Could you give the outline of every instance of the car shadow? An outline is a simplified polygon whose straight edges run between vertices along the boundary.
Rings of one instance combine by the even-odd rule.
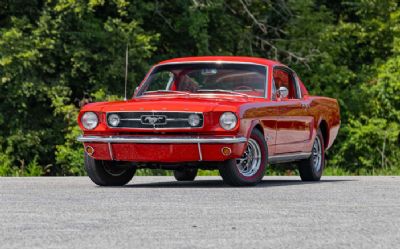
[[[216,179],[212,179],[208,180],[203,180],[185,181],[179,182],[177,181],[141,183],[135,183],[129,184],[119,188],[235,188],[226,184],[222,180]],[[272,187],[293,186],[299,185],[320,184],[341,182],[350,181],[356,181],[353,179],[329,179],[323,180],[316,182],[304,182],[299,179],[290,179],[286,180],[282,179],[267,179],[262,181],[255,186],[248,186],[254,188],[268,188]]]

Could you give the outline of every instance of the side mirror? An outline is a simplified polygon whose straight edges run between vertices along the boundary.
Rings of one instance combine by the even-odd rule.
[[[277,93],[279,98],[286,98],[288,96],[289,92],[287,88],[282,86],[278,89]]]

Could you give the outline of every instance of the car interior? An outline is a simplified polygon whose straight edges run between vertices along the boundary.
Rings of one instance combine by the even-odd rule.
[[[203,70],[196,70],[179,74],[175,81],[176,89],[180,91],[186,91],[195,92],[199,90],[206,90],[219,89],[240,92],[250,95],[260,97],[264,97],[265,76],[257,72],[256,72],[224,69],[222,70],[215,70],[212,72],[206,72]]]

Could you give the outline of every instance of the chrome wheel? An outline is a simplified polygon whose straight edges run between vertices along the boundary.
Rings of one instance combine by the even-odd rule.
[[[319,172],[321,170],[322,158],[322,146],[320,138],[317,135],[313,145],[312,153],[313,167],[315,172]]]
[[[256,174],[258,171],[260,167],[261,163],[261,150],[259,145],[256,140],[250,138],[246,149],[244,153],[241,158],[236,159],[236,166],[241,174],[246,177],[250,177]]]
[[[109,175],[114,176],[120,176],[124,174],[127,170],[128,169],[119,166],[112,163],[103,163],[103,167],[104,169]]]

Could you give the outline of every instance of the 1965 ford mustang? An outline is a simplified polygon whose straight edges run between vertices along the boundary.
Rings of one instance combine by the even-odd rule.
[[[136,91],[132,99],[124,101],[93,103],[83,107],[78,117],[78,122],[84,134],[77,139],[85,144],[85,166],[88,174],[92,181],[100,186],[124,185],[132,179],[137,169],[144,168],[174,169],[174,176],[179,181],[193,181],[199,169],[218,169],[223,179],[227,184],[237,186],[254,185],[260,182],[264,175],[268,163],[273,164],[295,162],[298,166],[301,179],[305,181],[318,181],[321,177],[324,167],[325,151],[330,148],[337,135],[340,124],[339,106],[336,100],[325,97],[311,96],[295,72],[281,63],[261,58],[241,57],[209,56],[180,58],[164,61],[152,67]]]

